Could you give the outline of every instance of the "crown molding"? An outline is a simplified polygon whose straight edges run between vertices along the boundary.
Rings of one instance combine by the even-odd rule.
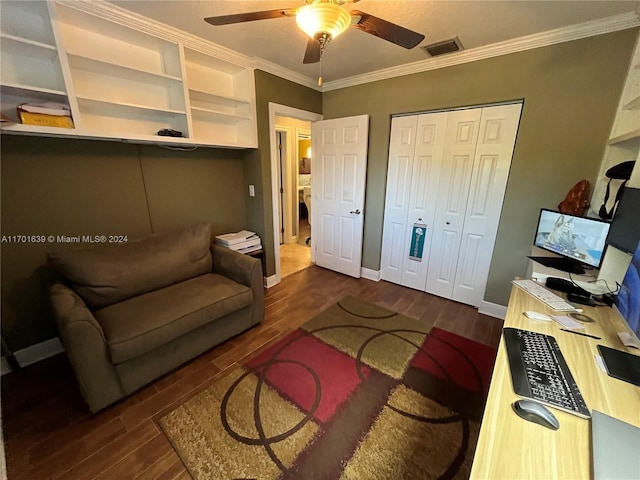
[[[640,12],[630,12],[570,26],[526,36],[441,57],[437,57],[363,74],[325,83],[321,91],[329,91],[372,82],[471,62],[528,50],[617,31],[640,26]]]

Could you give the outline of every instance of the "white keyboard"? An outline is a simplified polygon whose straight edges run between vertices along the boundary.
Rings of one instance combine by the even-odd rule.
[[[513,280],[512,283],[542,302],[555,311],[575,311],[576,309],[573,305],[569,304],[566,300],[550,291],[546,288],[533,280],[527,279],[521,280]]]

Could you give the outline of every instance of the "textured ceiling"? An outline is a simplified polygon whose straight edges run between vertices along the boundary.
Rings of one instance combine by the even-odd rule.
[[[355,4],[346,4],[346,8],[360,10],[424,34],[426,38],[420,45],[424,45],[457,36],[467,50],[529,35],[570,26],[628,12],[640,12],[640,1],[606,1],[584,0],[562,1],[463,1],[438,1],[430,0],[396,1],[362,0]],[[243,1],[196,0],[164,1],[115,0],[111,3],[203,38],[251,57],[261,58],[310,78],[318,77],[319,65],[302,65],[307,38],[298,28],[294,18],[282,18],[215,27],[203,22],[204,17],[281,8],[292,8],[303,5],[302,1],[281,0]],[[327,46],[322,66],[324,81],[332,81],[426,59],[427,55],[418,47],[407,50],[356,29],[349,29]]]

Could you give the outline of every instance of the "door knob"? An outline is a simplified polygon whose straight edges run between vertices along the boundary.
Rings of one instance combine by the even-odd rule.
[[[447,224],[445,225],[450,225],[450,222],[448,221],[444,222]]]
[[[350,211],[350,214],[353,214],[358,215],[362,212],[358,209],[354,210],[356,211]]]

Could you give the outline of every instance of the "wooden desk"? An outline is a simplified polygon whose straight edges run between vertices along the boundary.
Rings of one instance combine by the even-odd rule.
[[[554,431],[522,419],[513,411],[512,403],[518,399],[513,391],[504,342],[501,338],[470,477],[474,479],[591,479],[592,475],[590,420],[583,419],[556,409],[551,409],[560,423],[560,430]],[[601,337],[597,340],[561,331],[558,322],[543,322],[530,320],[521,313],[528,310],[558,315],[536,299],[514,286],[512,290],[504,326],[525,329],[554,336],[590,410],[594,409],[640,427],[640,387],[610,377],[595,364],[594,356],[598,355],[597,344],[603,344],[620,350],[624,349],[617,335],[617,331],[627,331],[624,321],[613,309],[606,307],[585,307],[583,312],[595,319],[596,323],[586,323],[583,332]],[[625,350],[638,355],[630,349]]]

